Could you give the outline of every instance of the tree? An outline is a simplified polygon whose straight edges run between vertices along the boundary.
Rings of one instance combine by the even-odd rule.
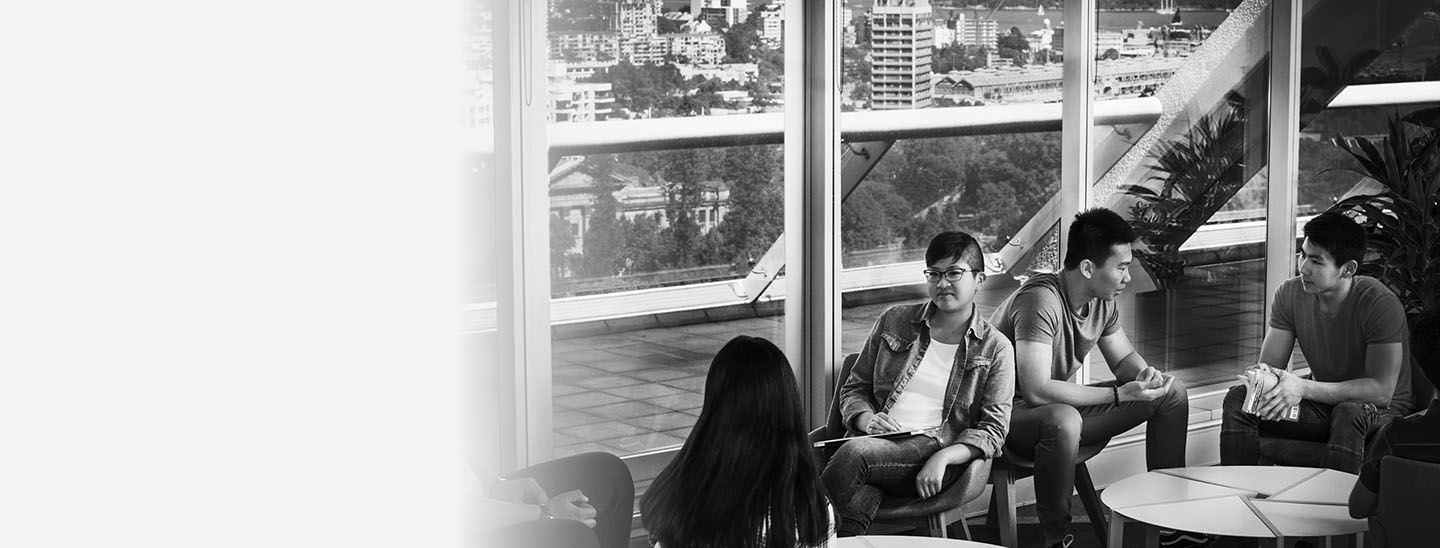
[[[934,74],[942,74],[954,71],[968,71],[977,69],[985,66],[985,49],[980,47],[969,47],[961,44],[943,46],[935,50],[932,59],[932,66]]]
[[[551,213],[549,224],[551,271],[552,279],[566,278],[571,250],[576,242],[571,223],[557,215]]]
[[[854,101],[858,101],[869,102],[872,97],[872,88],[871,84],[865,82],[861,82],[854,87],[849,95],[849,98]]]
[[[980,184],[976,190],[972,203],[977,213],[974,225],[978,232],[995,238],[994,245],[997,249],[1007,243],[1019,227],[1016,222],[1017,218],[1027,214],[1020,210],[1014,191],[1001,183],[995,182],[985,182]],[[1023,226],[1024,219],[1019,219],[1019,225]]]
[[[867,57],[867,53],[859,48],[842,48],[842,82],[853,83],[870,83],[872,78],[871,64]]]
[[[703,247],[701,240],[701,229],[695,218],[695,210],[703,206],[706,194],[716,190],[707,182],[714,181],[722,152],[709,148],[670,151],[665,153],[666,161],[657,171],[665,179],[664,190],[666,198],[665,217],[669,224],[661,233],[661,243],[664,248],[664,257],[669,260],[666,266],[677,268],[696,266],[712,260],[716,250]]]
[[[747,21],[730,26],[723,33],[726,49],[726,56],[721,63],[742,63],[755,62],[755,50],[763,47],[759,35],[758,28]]]
[[[895,191],[916,207],[925,207],[945,196],[959,192],[967,179],[963,169],[965,162],[956,160],[966,158],[968,154],[958,138],[903,141],[894,148],[904,148],[904,156],[886,160],[901,161],[889,181],[893,182]],[[895,154],[894,149],[888,154]]]
[[[654,272],[662,269],[662,253],[659,214],[652,215],[638,215],[632,220],[621,222],[623,234],[622,241],[624,242],[623,261],[625,268],[624,273],[633,273]]]
[[[1107,48],[1100,56],[1101,59],[1115,60],[1119,58],[1119,51],[1114,48]]]
[[[1018,27],[1012,27],[1008,33],[997,38],[997,48],[1002,50],[1007,48],[1018,51],[1029,51],[1030,48],[1029,43]]]
[[[620,204],[613,195],[618,188],[611,175],[618,161],[614,154],[587,157],[581,169],[591,176],[594,183],[592,189],[595,199],[583,240],[583,253],[578,261],[574,261],[578,275],[588,277],[612,276],[618,274],[623,267],[624,231],[620,214]]]
[[[730,185],[728,212],[715,232],[720,236],[720,260],[728,261],[742,269],[748,268],[749,261],[759,259],[783,232],[784,218],[784,202],[783,189],[779,182],[779,147],[772,145],[726,148],[723,163],[724,180]]]
[[[869,181],[861,184],[842,205],[841,224],[842,253],[847,254],[876,248],[892,244],[902,236],[902,228],[908,223],[911,210],[911,204],[896,193],[894,187],[888,182]]]

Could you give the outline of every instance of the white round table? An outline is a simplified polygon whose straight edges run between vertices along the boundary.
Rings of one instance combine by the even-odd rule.
[[[996,545],[956,539],[946,539],[933,537],[877,535],[868,535],[837,539],[828,545],[834,548],[1004,548]]]
[[[1121,547],[1124,523],[1135,522],[1148,524],[1146,546],[1158,545],[1158,527],[1236,537],[1276,538],[1282,547],[1286,537],[1333,537],[1360,534],[1368,530],[1368,521],[1349,518],[1347,503],[1348,496],[1357,478],[1352,474],[1325,469],[1276,466],[1214,466],[1155,470],[1116,482],[1103,491],[1101,499],[1112,511],[1108,545],[1113,548]]]

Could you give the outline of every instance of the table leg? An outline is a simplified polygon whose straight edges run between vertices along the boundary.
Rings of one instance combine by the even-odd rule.
[[[1108,536],[1108,548],[1123,548],[1123,533],[1124,525],[1128,520],[1118,513],[1112,510],[1110,520]]]
[[[1146,538],[1144,546],[1148,548],[1158,548],[1159,544],[1159,529],[1157,526],[1146,524],[1145,526]]]

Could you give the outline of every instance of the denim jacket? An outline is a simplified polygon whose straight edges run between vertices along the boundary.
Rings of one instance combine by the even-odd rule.
[[[1015,379],[1014,350],[1008,339],[973,309],[971,321],[951,371],[942,410],[944,421],[941,428],[930,434],[945,446],[963,442],[979,449],[985,458],[994,458],[999,455],[1009,428]],[[847,429],[852,434],[864,434],[854,430],[853,421],[864,412],[886,412],[894,405],[919,366],[931,340],[929,321],[932,304],[928,302],[922,304],[894,306],[883,313],[873,328],[841,392],[841,412]]]

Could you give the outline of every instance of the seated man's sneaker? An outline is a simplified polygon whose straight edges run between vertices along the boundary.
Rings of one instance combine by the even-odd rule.
[[[1208,546],[1213,543],[1214,538],[1204,534],[1184,531],[1180,531],[1161,529],[1159,532],[1159,546],[1166,548],[1194,548]]]
[[[1074,541],[1074,535],[1068,534],[1063,537],[1061,541],[1051,544],[1048,548],[1070,548]]]

